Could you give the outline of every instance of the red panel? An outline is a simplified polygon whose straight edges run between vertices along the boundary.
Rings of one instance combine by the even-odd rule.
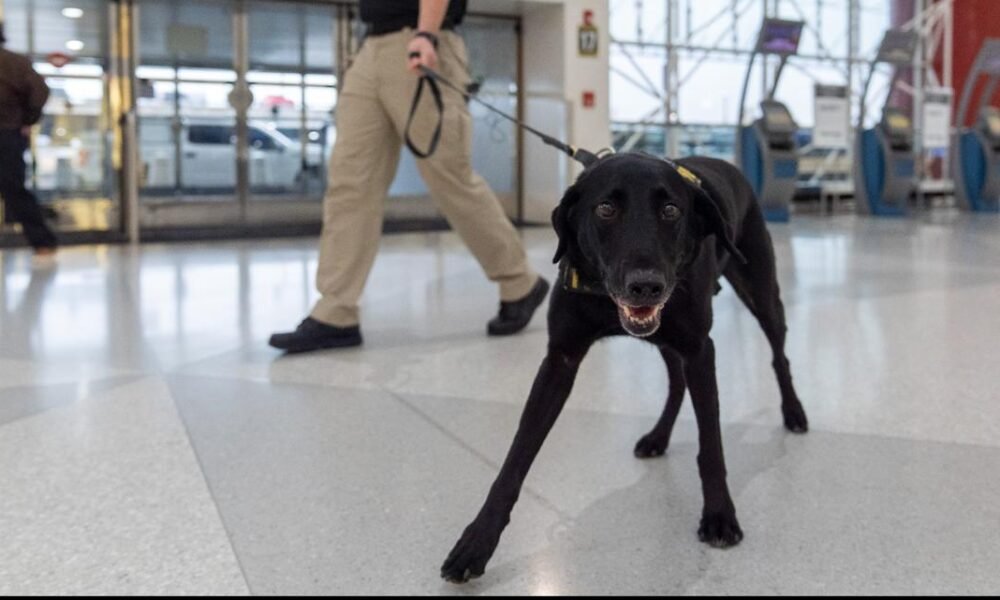
[[[991,37],[1000,38],[1000,3],[995,0],[954,0],[953,80],[956,96],[956,108],[970,70],[984,40]],[[942,58],[940,54],[935,60],[935,68],[940,76],[942,70]],[[990,103],[995,106],[1000,105],[1000,90]],[[980,94],[984,83],[984,77],[975,90]],[[896,0],[902,4],[912,4],[912,0]],[[970,125],[976,114],[971,114],[966,125]]]

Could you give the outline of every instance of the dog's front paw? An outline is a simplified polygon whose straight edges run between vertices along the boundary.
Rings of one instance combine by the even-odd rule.
[[[703,515],[698,533],[700,541],[717,548],[727,548],[738,545],[743,540],[743,534],[735,515],[722,514]]]
[[[803,407],[798,403],[783,408],[784,423],[787,430],[794,433],[801,434],[807,433],[809,428],[808,420]]]
[[[487,564],[495,550],[499,540],[499,535],[491,534],[486,528],[478,527],[474,522],[466,529],[461,538],[451,552],[441,568],[441,577],[452,583],[460,584],[479,577],[483,575]]]
[[[670,440],[654,433],[649,433],[641,438],[637,443],[634,450],[634,454],[637,458],[644,459],[660,457],[665,454]]]

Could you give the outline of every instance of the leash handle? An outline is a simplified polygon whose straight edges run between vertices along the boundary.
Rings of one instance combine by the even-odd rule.
[[[444,112],[444,106],[442,94],[437,82],[433,78],[422,76],[419,80],[418,86],[413,99],[405,131],[405,142],[410,151],[420,159],[427,159],[435,153],[439,144],[443,126]],[[417,147],[411,136],[411,129],[423,95],[425,85],[430,89],[438,114],[438,121],[431,139],[426,150],[422,150]]]

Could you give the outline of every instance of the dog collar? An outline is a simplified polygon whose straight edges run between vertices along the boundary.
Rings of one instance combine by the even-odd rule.
[[[587,279],[575,268],[570,265],[565,259],[560,264],[560,280],[564,290],[575,293],[603,296],[608,295],[602,282]]]
[[[687,168],[667,158],[661,159],[668,164],[672,168],[684,179],[696,187],[700,189],[702,188],[702,180],[695,174]]]
[[[668,158],[659,157],[679,174],[684,179],[698,188],[702,188],[702,180],[690,170]],[[618,153],[612,148],[604,148],[595,154],[596,158],[601,159]]]

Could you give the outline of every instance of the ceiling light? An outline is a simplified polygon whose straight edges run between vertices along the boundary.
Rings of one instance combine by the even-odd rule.
[[[67,49],[76,52],[83,50],[85,43],[79,40],[70,40],[65,43]]]
[[[84,13],[82,9],[74,7],[67,7],[62,10],[61,13],[64,17],[71,19],[79,19],[83,17]]]

